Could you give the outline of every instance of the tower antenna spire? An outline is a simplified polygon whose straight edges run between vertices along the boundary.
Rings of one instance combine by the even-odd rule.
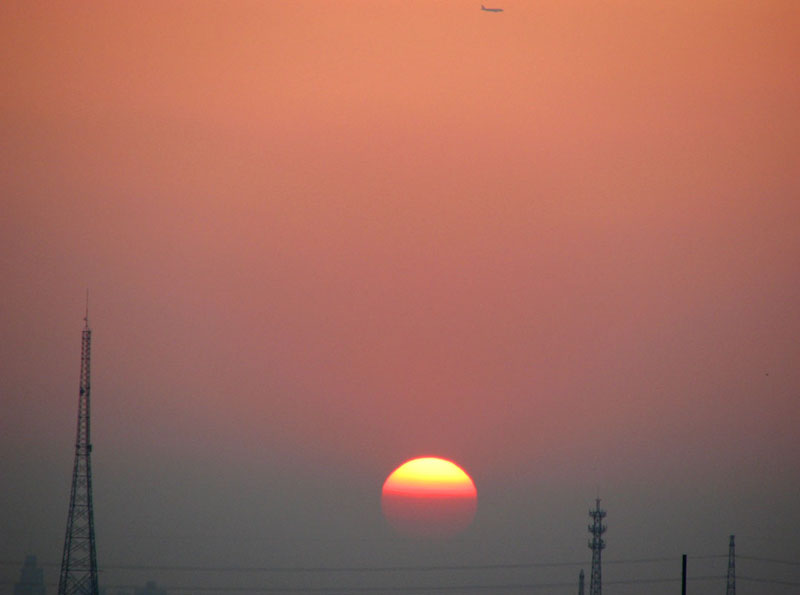
[[[88,325],[88,289],[87,291],[85,326],[82,333],[77,430],[75,446],[75,454],[68,515],[58,589],[58,595],[99,595],[96,554],[92,491],[90,421],[90,375],[91,331]]]

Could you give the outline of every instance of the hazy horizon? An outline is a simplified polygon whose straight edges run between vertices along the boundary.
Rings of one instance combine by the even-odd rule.
[[[576,593],[579,568],[589,573],[588,510],[598,495],[607,511],[606,593],[668,595],[680,577],[680,556],[688,553],[690,577],[723,576],[690,584],[690,592],[723,592],[729,534],[737,535],[739,594],[790,594],[800,582],[800,175],[800,5],[793,1],[493,2],[503,13],[480,11],[480,2],[407,0],[295,0],[288,2],[5,3],[0,8],[0,140],[0,337],[0,494],[0,593],[11,593],[26,553],[37,554],[49,583],[57,582],[71,478],[85,291],[90,291],[94,500],[101,585],[222,586],[257,589],[526,584],[543,593]],[[381,484],[400,463],[427,454],[457,461],[476,482],[478,503],[474,524],[452,541],[419,541],[398,536],[381,514]],[[445,570],[342,571],[356,567],[443,566]],[[340,568],[332,572],[265,572],[265,568]]]

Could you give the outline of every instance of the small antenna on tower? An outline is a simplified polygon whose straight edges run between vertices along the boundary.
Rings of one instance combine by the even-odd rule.
[[[85,321],[87,328],[88,326],[88,321],[89,301],[89,290],[87,287],[86,291],[86,295],[85,314],[84,321]]]

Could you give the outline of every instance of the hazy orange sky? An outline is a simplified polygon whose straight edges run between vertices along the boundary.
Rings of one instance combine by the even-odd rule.
[[[312,566],[413,560],[413,551],[398,554],[380,514],[380,487],[388,472],[413,456],[436,455],[457,461],[474,477],[481,498],[475,525],[453,560],[587,559],[586,509],[599,491],[609,511],[609,558],[726,552],[728,534],[737,533],[744,552],[800,560],[800,424],[800,3],[785,1],[503,1],[503,14],[482,13],[479,2],[422,0],[285,0],[270,2],[3,3],[0,7],[0,337],[0,472],[7,487],[0,503],[0,559],[15,563],[0,569],[13,582],[25,551],[58,562],[68,504],[84,292],[91,292],[95,490],[99,564],[249,562],[265,565],[296,550],[258,544],[279,529]],[[786,587],[751,582],[741,593],[787,593]],[[173,544],[187,535],[215,536],[201,547]],[[350,544],[336,551],[307,549],[334,537]],[[753,567],[751,576],[772,576],[773,567]],[[370,541],[370,558],[354,544]]]

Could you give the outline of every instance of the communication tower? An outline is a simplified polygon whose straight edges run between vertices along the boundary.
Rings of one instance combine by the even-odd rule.
[[[589,595],[602,595],[601,558],[601,553],[605,546],[605,542],[602,536],[607,528],[603,523],[603,519],[606,515],[605,511],[600,509],[600,498],[596,498],[596,508],[588,512],[593,521],[587,528],[593,537],[588,542],[588,546],[592,551],[592,565],[591,570]]]
[[[727,584],[726,595],[735,595],[736,590],[735,577],[735,550],[734,535],[731,534],[729,542],[728,568],[727,573]]]
[[[58,588],[58,595],[99,595],[92,494],[90,422],[90,371],[91,331],[88,324],[88,294],[84,329],[82,335],[77,430],[74,464],[67,523]]]

